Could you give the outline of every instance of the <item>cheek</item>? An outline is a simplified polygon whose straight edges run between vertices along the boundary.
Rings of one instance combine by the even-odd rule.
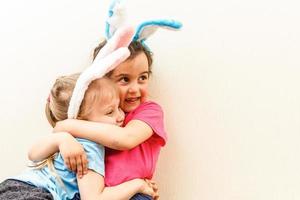
[[[122,99],[123,99],[126,93],[126,88],[123,86],[118,85],[119,96],[121,100]]]
[[[147,90],[145,89],[143,90],[141,90],[141,92],[143,96],[147,96],[148,94]]]
[[[143,102],[147,99],[148,95],[148,88],[147,87],[143,87],[143,89],[142,87],[140,91],[141,91],[142,102]]]
[[[107,123],[115,125],[116,124],[116,120],[112,118],[108,118],[110,119],[107,119]]]
[[[141,93],[145,95],[149,94],[148,93],[148,85],[149,84],[145,85],[142,87],[141,88]]]

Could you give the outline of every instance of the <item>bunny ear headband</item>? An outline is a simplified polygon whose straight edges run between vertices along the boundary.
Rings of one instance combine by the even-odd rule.
[[[132,40],[135,41],[139,41],[145,45],[143,42],[159,28],[164,28],[173,30],[177,30],[181,28],[182,24],[180,22],[173,20],[168,20],[164,19],[160,20],[154,20],[143,22],[136,28],[136,32],[131,26],[125,26],[125,13],[124,4],[122,4],[121,0],[113,0],[113,1],[109,9],[109,13],[108,18],[106,22],[106,33],[107,42],[103,48],[99,52],[91,66],[82,72],[77,81],[70,100],[68,111],[68,118],[77,118],[80,106],[84,97],[85,92],[92,81],[100,78],[113,69],[128,58],[130,54],[128,47]]]
[[[109,39],[105,46],[101,49],[91,66],[84,70],[80,75],[76,82],[76,84],[71,97],[68,109],[68,118],[77,118],[80,106],[84,97],[85,92],[92,81],[100,78],[113,69],[128,58],[130,54],[128,47],[133,38],[134,30],[132,27],[124,27],[115,32],[113,37]]]
[[[144,42],[146,39],[158,30],[158,28],[162,28],[172,30],[179,30],[182,26],[182,24],[178,21],[167,19],[157,19],[159,20],[154,20],[146,21],[141,23],[137,26],[135,34],[133,38],[133,41],[139,41],[145,45]],[[107,39],[111,38],[112,36],[118,28],[122,27],[126,22],[126,17],[125,6],[122,0],[113,0],[112,4],[111,4],[109,9],[108,18],[106,22],[106,29],[105,33]]]

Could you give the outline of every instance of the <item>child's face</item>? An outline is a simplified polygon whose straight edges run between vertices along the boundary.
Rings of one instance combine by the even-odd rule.
[[[129,112],[133,110],[146,100],[148,90],[149,72],[148,60],[145,54],[141,52],[134,58],[126,61],[121,64],[115,69],[110,77],[117,85],[120,91],[120,106],[125,112]]]
[[[120,126],[123,124],[125,114],[124,113],[119,107],[120,100],[118,100],[120,99],[116,97],[109,101],[99,103],[95,103],[95,104],[92,111],[88,117],[88,120],[91,121],[97,122],[106,123],[112,124]]]

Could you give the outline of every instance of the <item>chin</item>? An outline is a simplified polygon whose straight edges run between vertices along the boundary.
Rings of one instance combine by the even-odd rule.
[[[126,105],[124,109],[123,110],[128,113],[129,112],[130,112],[136,109],[140,104],[141,103],[134,105]]]

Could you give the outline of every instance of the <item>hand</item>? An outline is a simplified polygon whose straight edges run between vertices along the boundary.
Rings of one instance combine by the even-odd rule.
[[[157,184],[152,180],[146,179],[144,179],[143,182],[144,183],[140,191],[140,193],[146,194],[152,196],[154,200],[157,200],[159,197]]]
[[[153,189],[154,193],[154,197],[153,195],[154,200],[155,200],[159,199],[158,188],[157,184],[153,180],[145,179],[145,180],[149,186]]]
[[[77,173],[78,177],[80,178],[85,174],[86,174],[88,170],[87,167],[88,162],[86,154],[83,147],[74,137],[69,134],[66,134],[64,138],[60,143],[59,146],[59,150],[64,160],[66,166],[71,170]]]

